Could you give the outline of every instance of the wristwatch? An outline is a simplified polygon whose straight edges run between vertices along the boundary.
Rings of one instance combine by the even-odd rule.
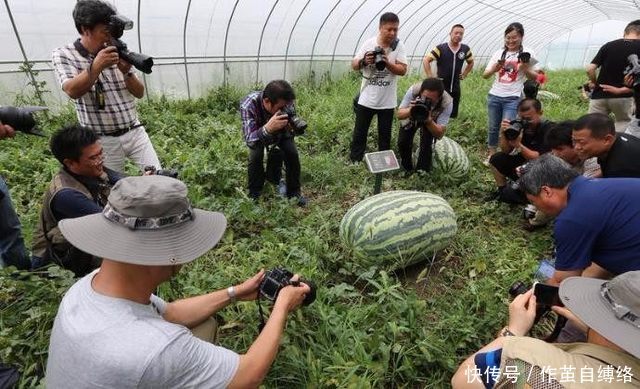
[[[509,327],[504,327],[504,329],[500,332],[500,336],[502,337],[511,336],[517,336],[517,335],[511,332],[508,328]]]
[[[235,287],[233,286],[231,286],[227,288],[227,293],[231,303],[237,302],[236,301],[236,294]]]

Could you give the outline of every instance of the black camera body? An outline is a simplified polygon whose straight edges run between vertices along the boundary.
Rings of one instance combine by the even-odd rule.
[[[169,177],[177,179],[178,178],[178,174],[177,170],[171,169],[156,169],[156,167],[151,165],[149,165],[144,167],[144,172],[153,172],[150,174],[156,175],[160,175]]]
[[[133,28],[133,21],[122,15],[111,15],[108,27],[113,41],[113,45],[117,48],[119,56],[145,74],[151,74],[153,65],[154,65],[153,58],[144,54],[129,51],[127,45],[119,39],[123,34],[124,30],[129,30]]]
[[[0,122],[10,126],[15,130],[28,134],[45,137],[46,135],[37,128],[37,124],[33,115],[34,112],[40,111],[48,109],[47,107],[33,106],[20,107],[6,106],[2,106],[0,109]]]
[[[290,281],[294,274],[286,269],[282,268],[274,268],[274,269],[266,271],[259,288],[259,294],[267,299],[271,301],[275,301],[281,289],[286,286],[291,285],[297,286],[297,283],[293,283]],[[303,282],[310,286],[310,291],[306,296],[303,302],[303,305],[308,305],[315,301],[316,295],[316,288],[314,284],[307,280],[302,279],[298,282]]]
[[[504,131],[504,135],[507,140],[514,140],[518,138],[523,131],[529,127],[530,123],[527,119],[516,119],[510,121],[509,125]]]
[[[378,46],[376,46],[373,51],[375,68],[379,71],[380,71],[384,70],[386,66],[386,62],[384,58],[385,52],[385,51],[382,47]]]
[[[430,114],[433,107],[433,104],[431,99],[425,97],[419,96],[415,101],[414,105],[410,108],[410,118],[417,124],[424,124],[428,119]]]
[[[280,111],[288,116],[288,122],[291,129],[292,134],[297,136],[298,135],[304,135],[305,131],[309,124],[303,119],[298,116],[292,106],[286,106]]]
[[[520,52],[517,58],[519,63],[529,63],[531,59],[531,54],[528,52]]]

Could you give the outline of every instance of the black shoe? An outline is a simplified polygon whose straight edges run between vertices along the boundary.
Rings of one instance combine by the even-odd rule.
[[[499,187],[484,198],[484,201],[487,202],[495,201],[499,200],[501,196],[501,192],[503,187]]]
[[[301,207],[305,207],[308,205],[308,201],[306,197],[305,197],[300,194],[296,194],[289,197],[289,199],[296,199],[297,201],[297,205]]]

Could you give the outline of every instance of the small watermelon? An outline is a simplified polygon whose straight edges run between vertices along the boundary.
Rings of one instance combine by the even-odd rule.
[[[434,252],[447,246],[457,231],[456,217],[454,211],[444,199],[436,195],[424,192],[400,190],[386,192],[369,197],[353,206],[344,216],[340,225],[340,236],[344,244],[351,248],[363,267],[374,265],[390,270],[402,268],[421,261]]]
[[[433,169],[435,173],[445,175],[450,177],[457,181],[462,180],[468,174],[470,163],[469,165],[469,160],[463,148],[456,142],[450,138],[444,137],[436,142],[433,154]]]

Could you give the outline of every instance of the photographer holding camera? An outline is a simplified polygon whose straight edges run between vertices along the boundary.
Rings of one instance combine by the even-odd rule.
[[[520,189],[524,191],[528,200],[539,210],[552,217],[556,217],[553,234],[556,250],[555,272],[547,283],[556,285],[566,278],[572,276],[584,276],[600,278],[606,278],[629,271],[640,270],[640,203],[637,198],[640,191],[640,178],[587,179],[574,170],[564,161],[550,154],[546,154],[528,164],[518,182]]]
[[[34,236],[32,266],[36,268],[52,262],[70,270],[78,277],[83,276],[99,266],[99,259],[80,251],[64,239],[58,226],[62,219],[74,218],[102,212],[112,187],[122,176],[118,173],[104,166],[103,149],[94,131],[80,125],[70,125],[59,130],[53,135],[50,141],[51,152],[61,164],[61,168],[51,181],[43,197],[39,223]]]
[[[409,173],[413,171],[412,150],[413,142],[416,131],[420,130],[420,144],[416,170],[430,171],[432,162],[432,147],[435,141],[443,137],[453,108],[453,98],[444,90],[444,86],[441,80],[436,78],[428,78],[420,83],[416,83],[409,88],[398,108],[397,115],[401,125],[398,138],[398,146],[402,167]]]
[[[640,271],[631,271],[618,276],[609,281],[579,277],[568,278],[560,284],[558,295],[565,307],[553,306],[552,310],[567,319],[586,336],[587,342],[563,343],[547,343],[541,340],[526,336],[534,324],[537,300],[532,290],[517,296],[509,306],[508,323],[500,333],[498,337],[465,360],[460,366],[451,381],[453,388],[501,388],[505,387],[528,388],[567,388],[590,387],[623,388],[640,386],[639,374],[640,370],[640,318]],[[603,369],[611,369],[610,381],[600,375]]]
[[[498,190],[491,196],[507,203],[519,203],[526,202],[524,196],[507,185],[507,177],[516,182],[518,178],[516,168],[527,162],[537,158],[542,154],[550,151],[544,142],[546,133],[553,123],[543,119],[542,104],[536,99],[527,98],[520,101],[517,106],[518,120],[503,120],[501,124],[500,151],[491,156],[489,162]]]
[[[130,28],[131,24],[123,25],[124,17],[117,15],[115,9],[107,3],[100,0],[78,0],[72,13],[76,28],[81,36],[72,44],[56,49],[53,53],[53,64],[56,77],[64,92],[74,100],[79,123],[93,130],[98,134],[105,153],[105,166],[120,172],[124,171],[125,158],[131,158],[142,172],[144,166],[151,165],[161,169],[159,160],[144,127],[139,120],[136,109],[135,98],[142,98],[144,94],[144,86],[133,70],[131,64],[124,59],[123,54],[116,46],[118,37],[124,28]]]
[[[603,45],[586,69],[589,80],[588,86],[591,91],[589,106],[589,113],[600,113],[606,115],[613,113],[615,117],[615,127],[617,131],[623,131],[631,120],[634,105],[632,89],[624,85],[624,71],[627,64],[627,59],[630,54],[640,55],[640,20],[634,20],[625,27],[623,38],[611,41]],[[599,73],[595,74],[599,67]]]
[[[154,294],[160,284],[173,278],[182,266],[205,254],[217,244],[226,229],[226,219],[221,213],[192,208],[187,195],[187,187],[181,181],[165,176],[124,177],[112,188],[107,205],[102,213],[61,221],[59,227],[65,238],[80,249],[103,259],[100,268],[76,282],[66,293],[60,305],[51,334],[45,381],[48,388],[76,388],[93,386],[119,388],[216,388],[220,387],[237,388],[258,387],[275,359],[288,315],[302,303],[311,289],[303,282],[297,283],[298,276],[293,277],[291,284],[280,289],[266,324],[246,353],[241,355],[198,338],[215,339],[216,327],[212,315],[236,301],[248,301],[256,299],[266,273],[262,271],[240,284],[202,295],[166,302]]]
[[[499,132],[501,120],[511,120],[516,116],[518,104],[523,93],[525,79],[535,80],[537,76],[536,67],[537,61],[535,55],[531,49],[523,46],[524,29],[521,23],[515,22],[506,27],[504,34],[504,47],[494,53],[488,62],[482,78],[488,78],[495,74],[494,81],[488,95],[487,104],[489,121],[488,126],[488,157],[483,163],[489,167],[489,159],[496,151],[499,141]]]
[[[455,24],[451,29],[449,34],[450,40],[435,47],[423,58],[423,67],[427,78],[433,78],[433,73],[431,67],[431,62],[436,61],[437,65],[437,77],[442,80],[446,90],[453,100],[453,106],[450,118],[456,118],[458,114],[458,110],[461,94],[460,81],[466,78],[468,74],[472,71],[474,64],[474,60],[473,55],[469,46],[461,43],[465,32],[463,25],[459,24]],[[461,69],[466,62],[464,70]]]
[[[268,83],[263,91],[253,91],[240,102],[240,111],[244,139],[249,150],[248,175],[248,182],[249,196],[255,200],[259,198],[263,190],[265,179],[276,185],[280,184],[282,163],[284,160],[286,189],[279,189],[282,194],[289,198],[295,198],[299,206],[307,206],[307,199],[301,195],[300,175],[301,169],[299,156],[295,142],[295,135],[303,135],[308,123],[296,116],[294,106],[295,94],[290,84],[284,80],[275,80]],[[267,168],[266,174],[263,162],[265,148],[267,148]]]
[[[354,102],[355,116],[355,123],[350,146],[350,161],[359,163],[364,157],[369,129],[373,116],[377,116],[378,134],[378,150],[389,150],[391,146],[391,140],[393,116],[397,103],[397,78],[406,74],[407,70],[407,61],[404,44],[397,37],[399,25],[399,18],[395,13],[387,12],[380,16],[378,35],[364,42],[353,59],[351,65],[353,70],[362,71],[362,80],[359,94]]]
[[[0,269],[4,266],[13,266],[25,270],[30,268],[30,263],[27,252],[24,245],[24,241],[21,231],[21,225],[12,203],[8,187],[3,177],[0,175]],[[8,138],[14,137],[16,132],[14,128],[9,125],[0,122],[0,140]]]

